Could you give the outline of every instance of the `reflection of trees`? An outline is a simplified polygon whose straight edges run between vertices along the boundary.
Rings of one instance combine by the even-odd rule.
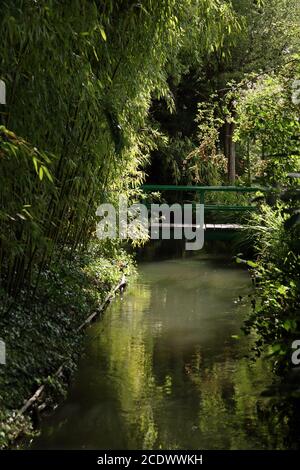
[[[161,283],[150,287],[145,284],[139,284],[126,294],[126,303],[116,302],[110,320],[106,321],[105,332],[99,338],[103,355],[108,359],[108,373],[112,380],[111,391],[116,394],[122,417],[122,426],[128,448],[204,448],[228,449],[259,448],[284,448],[283,437],[286,431],[284,423],[273,428],[274,420],[271,414],[264,420],[258,410],[258,396],[265,386],[268,374],[262,362],[252,365],[241,359],[236,361],[237,344],[226,344],[231,329],[224,324],[225,328],[215,342],[217,351],[210,351],[204,342],[191,339],[186,345],[184,338],[176,337],[175,330],[185,331],[182,324],[182,315],[176,316],[180,302],[180,295],[176,300],[168,288]],[[189,332],[189,321],[195,324],[196,318],[183,319]],[[190,302],[197,307],[197,300],[191,290]],[[170,321],[170,311],[174,311],[174,318]]]
[[[261,361],[252,366],[244,360],[235,363],[229,358],[224,358],[224,363],[215,363],[212,367],[201,372],[194,371],[191,377],[198,389],[200,396],[198,414],[198,427],[204,438],[204,448],[229,449],[275,448],[279,449],[284,448],[284,437],[287,430],[284,424],[275,428],[275,418],[270,415],[267,420],[262,419],[258,411],[258,403],[264,399],[258,397],[263,389],[266,382],[266,369]]]
[[[149,449],[153,448],[174,449],[244,449],[297,447],[299,432],[299,401],[297,410],[292,401],[281,396],[277,389],[270,387],[267,393],[261,394],[272,381],[272,375],[264,362],[249,363],[242,356],[249,351],[249,342],[244,338],[238,342],[230,336],[240,334],[238,317],[242,321],[244,307],[242,303],[234,306],[231,299],[238,296],[241,283],[240,272],[208,266],[182,262],[179,266],[170,262],[144,265],[142,281],[128,288],[124,300],[116,299],[102,320],[90,329],[87,344],[87,356],[83,359],[76,385],[67,404],[62,407],[47,430],[46,444],[55,447],[76,447],[114,449]]]
[[[149,305],[150,291],[145,285],[134,286],[132,293],[127,291],[125,307],[120,301],[114,305],[119,311],[113,313],[113,320],[105,325],[105,334],[99,336],[99,340],[108,360],[108,373],[114,382],[112,388],[117,395],[120,406],[120,411],[124,418],[124,431],[127,436],[128,447],[133,448],[137,446],[144,448],[152,448],[157,440],[157,427],[155,423],[153,410],[158,407],[162,399],[164,391],[162,387],[157,386],[152,374],[152,359],[153,339],[147,332],[147,324],[145,313]]]

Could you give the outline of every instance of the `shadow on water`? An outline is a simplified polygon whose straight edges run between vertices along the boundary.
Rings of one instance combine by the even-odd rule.
[[[139,277],[129,287],[122,298],[117,298],[107,311],[104,318],[90,328],[87,333],[85,353],[66,402],[59,407],[53,415],[44,421],[41,434],[32,444],[33,449],[59,448],[102,449],[279,449],[296,446],[290,419],[291,406],[264,392],[274,386],[274,378],[267,361],[260,360],[254,363],[246,357],[250,349],[250,339],[241,336],[240,327],[249,307],[247,303],[235,299],[246,298],[252,287],[247,271],[239,269],[230,262],[225,250],[217,253],[183,254],[181,244],[169,244],[170,252],[159,243],[150,245],[140,254]]]

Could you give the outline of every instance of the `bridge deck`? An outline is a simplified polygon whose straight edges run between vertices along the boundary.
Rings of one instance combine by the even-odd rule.
[[[242,230],[245,226],[238,224],[204,224],[204,230]],[[202,226],[201,225],[193,224],[182,224],[162,223],[152,223],[151,226],[155,228],[183,228],[181,229],[187,228],[198,229]]]
[[[170,191],[184,193],[188,193],[195,192],[197,201],[188,201],[193,205],[199,203],[204,205],[204,212],[249,212],[257,210],[256,205],[253,205],[253,201],[249,201],[241,200],[241,204],[225,204],[206,202],[204,197],[209,193],[231,193],[254,194],[258,192],[266,193],[272,190],[269,188],[242,186],[199,186],[167,185],[143,185],[141,188],[145,193]],[[202,226],[206,232],[205,237],[209,240],[229,240],[235,237],[237,233],[245,228],[243,225],[232,223],[209,223]],[[179,228],[183,229],[185,228],[200,229],[201,225],[173,224],[169,222],[157,222],[151,226],[158,228]],[[180,205],[184,204],[181,197]]]

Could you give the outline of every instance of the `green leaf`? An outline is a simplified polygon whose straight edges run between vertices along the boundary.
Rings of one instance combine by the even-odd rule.
[[[256,268],[258,265],[258,264],[252,261],[247,261],[247,265],[252,268]]]
[[[44,173],[43,166],[41,166],[39,170],[39,171],[38,175],[40,180],[44,179],[43,178]]]
[[[37,175],[38,173],[38,161],[35,156],[34,158],[33,156],[33,162]]]
[[[107,37],[105,32],[103,28],[100,28],[100,33],[104,41],[107,41]]]
[[[279,294],[283,296],[287,296],[286,295],[289,290],[290,289],[286,286],[283,285],[279,286],[278,291]]]
[[[269,356],[278,355],[284,355],[285,353],[285,348],[279,343],[277,343],[270,346],[269,351]]]
[[[22,210],[30,219],[34,219],[33,218],[29,211],[26,210],[28,209],[23,208]]]
[[[43,166],[43,169],[46,175],[49,180],[49,181],[53,183],[53,178],[47,167]]]
[[[283,325],[283,327],[286,331],[290,332],[291,331],[296,331],[297,327],[297,323],[295,319],[289,319],[291,320],[286,320]]]

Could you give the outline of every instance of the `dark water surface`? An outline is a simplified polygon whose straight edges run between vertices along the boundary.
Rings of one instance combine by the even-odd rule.
[[[61,405],[52,416],[44,420],[41,435],[33,443],[32,448],[83,449],[266,449],[284,448],[287,426],[285,422],[277,419],[267,397],[263,398],[260,394],[271,384],[273,377],[266,362],[260,361],[254,363],[244,357],[249,351],[249,339],[241,337],[240,326],[248,308],[247,303],[235,300],[250,293],[251,285],[248,273],[235,267],[229,261],[202,254],[192,257],[140,263],[139,277],[130,285],[121,298],[116,299],[99,322],[93,325],[87,332],[85,353],[66,402]]]

